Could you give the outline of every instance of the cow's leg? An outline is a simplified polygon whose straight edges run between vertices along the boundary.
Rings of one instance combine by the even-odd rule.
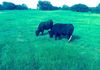
[[[53,38],[53,34],[49,36],[51,37],[49,38]]]
[[[42,30],[41,34],[42,33],[43,36],[44,30]]]
[[[56,33],[55,36],[55,40],[57,40],[58,35]]]
[[[53,32],[51,31],[48,32],[50,37],[51,39],[53,36]]]
[[[49,34],[50,38],[53,38],[53,34]]]
[[[58,33],[56,34],[55,35],[55,40],[60,39],[61,39],[61,35]]]
[[[62,38],[60,34],[57,36],[59,36],[59,40]]]

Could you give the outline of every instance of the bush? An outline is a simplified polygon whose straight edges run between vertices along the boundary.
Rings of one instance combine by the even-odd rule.
[[[0,5],[0,10],[16,10],[14,9],[21,10],[27,10],[28,8],[26,4],[18,5],[13,4],[15,3],[7,2],[2,2],[4,3]]]
[[[37,8],[40,10],[52,10],[53,8],[52,4],[48,1],[38,1]]]
[[[71,8],[69,6],[65,5],[63,5],[61,9],[64,10],[69,10]]]
[[[16,7],[17,6],[13,3],[9,2],[3,2],[3,5],[2,5],[5,10],[14,10]]]
[[[49,1],[38,1],[37,8],[37,9],[42,10],[57,10],[61,8],[59,7],[53,6]]]
[[[20,5],[16,5],[16,9],[19,10],[27,10],[29,8],[24,4]]]
[[[0,6],[0,10],[3,10],[4,8],[1,4]]]
[[[72,6],[71,9],[72,11],[81,12],[88,12],[89,11],[89,7],[83,4],[76,4]]]
[[[92,13],[100,13],[100,4],[99,4],[95,7],[93,7],[90,9]]]

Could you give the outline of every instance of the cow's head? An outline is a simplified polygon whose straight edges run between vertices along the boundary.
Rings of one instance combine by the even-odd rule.
[[[54,37],[53,36],[53,35],[52,31],[48,31],[50,38]]]
[[[35,30],[37,31],[35,33],[37,37],[39,34],[39,30]]]

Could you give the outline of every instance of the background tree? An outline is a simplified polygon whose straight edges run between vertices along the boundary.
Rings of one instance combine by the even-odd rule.
[[[22,4],[23,9],[28,9],[27,5],[26,4]]]
[[[38,1],[37,8],[40,10],[52,10],[53,8],[52,4],[48,1]]]
[[[16,5],[16,9],[19,10],[27,10],[28,8],[26,4],[21,4],[23,5]]]
[[[5,10],[14,10],[16,7],[17,6],[13,3],[9,2],[3,2],[3,5],[2,5]]]
[[[2,2],[4,3],[0,4],[0,10],[16,10],[14,9],[19,10],[27,10],[28,8],[26,4],[18,5],[13,4],[15,3],[9,2]]]
[[[96,13],[100,13],[100,2],[96,7],[92,8],[91,7],[91,12]]]
[[[0,3],[0,10],[4,10],[4,8]]]
[[[60,10],[61,8],[62,7],[53,6],[52,10]]]
[[[89,7],[90,11],[90,12],[94,13],[96,11],[96,7]]]
[[[69,10],[71,8],[69,6],[65,5],[63,5],[61,9],[64,10]]]
[[[88,12],[89,11],[89,7],[83,4],[76,4],[72,6],[71,9],[72,11],[81,12]]]

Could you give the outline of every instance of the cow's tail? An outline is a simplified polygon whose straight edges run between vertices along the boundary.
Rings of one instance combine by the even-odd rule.
[[[70,42],[72,38],[72,35],[71,35],[68,40],[68,42]]]

